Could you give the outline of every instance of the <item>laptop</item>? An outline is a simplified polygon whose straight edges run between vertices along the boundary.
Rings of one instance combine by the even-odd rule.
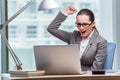
[[[41,46],[39,45],[35,45],[34,48],[35,61],[36,65],[36,69],[39,70],[45,70],[45,74],[51,75],[54,74],[56,75],[57,74],[63,75],[68,74],[66,75],[73,74],[80,74],[81,70],[80,60],[79,56],[79,52],[78,45],[45,45]]]

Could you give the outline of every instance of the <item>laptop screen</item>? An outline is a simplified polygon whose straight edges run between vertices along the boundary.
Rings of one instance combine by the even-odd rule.
[[[79,55],[79,50],[78,45],[47,45],[41,46],[39,45],[37,46],[38,45],[34,46],[34,51],[36,66],[37,70],[45,70],[46,72],[46,74],[80,74],[81,70],[80,60]]]

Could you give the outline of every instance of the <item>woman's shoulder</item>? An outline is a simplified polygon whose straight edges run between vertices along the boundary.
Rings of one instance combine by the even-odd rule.
[[[102,36],[96,32],[95,31],[92,38],[96,38],[94,39],[98,42],[107,42],[107,40]]]
[[[98,42],[99,43],[106,43],[107,45],[107,41],[103,36],[99,35],[96,39]]]
[[[80,36],[80,32],[76,30],[74,30],[73,33],[74,34],[78,35],[79,34]]]
[[[76,30],[74,30],[73,33],[74,36],[81,36],[80,32]]]

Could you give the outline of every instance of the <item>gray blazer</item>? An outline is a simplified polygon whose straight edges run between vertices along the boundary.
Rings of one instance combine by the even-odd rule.
[[[107,50],[106,51],[107,45],[107,41],[102,37],[95,31],[94,32],[84,52],[83,53],[83,54],[80,61],[81,61],[82,70],[84,71],[89,70],[99,70],[103,69],[104,63],[106,58]],[[78,31],[69,32],[59,29],[59,28],[61,24],[67,17],[68,16],[63,15],[60,11],[59,14],[57,16],[51,23],[47,29],[51,34],[60,39],[69,44],[79,44],[80,46],[80,42],[82,38],[80,32]]]

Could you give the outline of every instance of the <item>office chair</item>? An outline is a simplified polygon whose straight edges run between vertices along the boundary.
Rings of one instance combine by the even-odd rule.
[[[104,70],[111,70],[112,68],[114,56],[116,45],[115,43],[108,42],[107,45],[107,55],[104,67]]]

